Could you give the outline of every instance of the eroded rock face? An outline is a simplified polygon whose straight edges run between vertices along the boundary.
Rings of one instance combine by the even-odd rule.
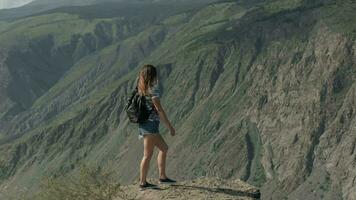
[[[0,165],[1,177],[8,179],[9,189],[12,183],[28,187],[29,180],[33,181],[43,175],[57,175],[75,170],[80,161],[99,166],[105,161],[114,159],[121,173],[119,178],[125,182],[136,180],[138,173],[138,163],[142,155],[142,144],[137,139],[137,127],[128,123],[123,107],[125,99],[132,89],[139,65],[146,63],[158,64],[162,89],[162,102],[177,131],[177,137],[170,138],[162,123],[161,132],[170,146],[168,168],[169,174],[182,180],[189,180],[202,176],[208,176],[242,180],[261,187],[262,199],[353,199],[356,189],[355,154],[356,136],[355,132],[356,88],[356,44],[352,29],[334,24],[336,19],[349,26],[347,19],[330,17],[329,11],[341,7],[346,12],[355,5],[351,3],[324,4],[320,3],[310,6],[293,7],[276,13],[274,4],[267,8],[241,9],[239,4],[230,2],[211,5],[196,12],[176,16],[162,24],[148,28],[125,41],[116,43],[82,60],[72,72],[79,79],[73,79],[70,72],[58,84],[34,108],[18,118],[23,120],[12,129],[15,133],[19,130],[25,130],[25,136],[13,142],[6,142],[1,147],[3,161]],[[104,32],[108,26],[100,25],[95,29],[102,36],[101,45],[108,44],[111,40]],[[36,127],[26,126],[30,119],[36,121]],[[153,166],[149,174],[158,175]],[[152,198],[162,194],[151,192]],[[41,117],[50,119],[44,124]],[[161,195],[169,195],[169,190]],[[236,15],[237,10],[242,14]]]
[[[342,185],[349,188],[349,183],[355,178],[355,170],[344,166],[354,165],[354,150],[355,130],[351,122],[356,119],[352,113],[355,108],[355,50],[355,42],[340,34],[334,34],[325,27],[321,25],[304,49],[305,54],[301,58],[299,64],[292,67],[281,68],[275,85],[269,85],[268,101],[262,110],[254,114],[255,119],[262,134],[262,140],[264,147],[263,166],[269,170],[268,177],[278,177],[278,184],[284,185],[285,190],[301,187],[305,189],[297,189],[292,196],[298,195],[315,198],[340,198],[352,199],[352,190],[346,193],[341,193],[340,180],[346,180]],[[299,186],[298,182],[304,182],[303,186]],[[315,185],[321,186],[315,190]],[[309,59],[312,63],[307,64]],[[348,162],[343,164],[339,162]]]

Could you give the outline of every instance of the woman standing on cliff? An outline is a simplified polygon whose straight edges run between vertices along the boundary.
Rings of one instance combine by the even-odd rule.
[[[137,80],[138,86],[138,93],[146,97],[146,105],[149,109],[153,109],[149,116],[148,120],[142,123],[139,123],[139,139],[143,138],[144,149],[143,158],[141,162],[140,169],[140,188],[143,189],[157,187],[156,185],[147,182],[146,178],[151,158],[152,158],[154,147],[158,147],[159,151],[157,159],[159,174],[159,183],[175,183],[176,181],[168,178],[166,174],[166,160],[167,156],[168,146],[162,137],[159,132],[159,126],[161,119],[169,130],[172,136],[176,135],[174,127],[171,124],[167,117],[163,108],[160,101],[160,93],[158,85],[158,76],[156,68],[152,65],[144,65],[141,69]]]

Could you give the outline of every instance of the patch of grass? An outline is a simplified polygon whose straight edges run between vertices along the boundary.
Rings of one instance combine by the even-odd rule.
[[[354,38],[356,38],[356,19],[355,21],[356,15],[355,11],[356,9],[356,3],[355,1],[351,1],[345,0],[347,1],[339,1],[336,3],[323,6],[321,9],[322,20],[327,23],[327,24],[333,31],[345,34]]]
[[[187,21],[189,16],[188,13],[183,13],[173,16],[170,17],[164,20],[163,23],[165,25],[176,25],[181,23]]]
[[[277,13],[281,11],[287,10],[291,10],[296,8],[302,5],[303,0],[278,0],[274,1],[270,2],[272,3],[267,3],[264,7],[266,11],[270,14]]]

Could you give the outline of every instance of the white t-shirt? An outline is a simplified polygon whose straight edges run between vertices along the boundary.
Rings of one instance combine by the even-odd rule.
[[[153,108],[152,112],[151,112],[149,117],[148,120],[153,121],[157,120],[158,121],[160,120],[159,115],[153,104],[152,99],[153,98],[159,98],[161,97],[160,90],[158,84],[154,84],[149,90],[148,89],[149,95],[146,96],[146,105],[148,109],[149,109]]]

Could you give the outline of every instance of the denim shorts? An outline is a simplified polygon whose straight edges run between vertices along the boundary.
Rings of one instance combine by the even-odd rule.
[[[140,122],[138,126],[139,132],[139,139],[141,139],[144,135],[155,134],[159,134],[159,127],[160,121],[156,120],[148,120],[145,122],[141,123]]]

